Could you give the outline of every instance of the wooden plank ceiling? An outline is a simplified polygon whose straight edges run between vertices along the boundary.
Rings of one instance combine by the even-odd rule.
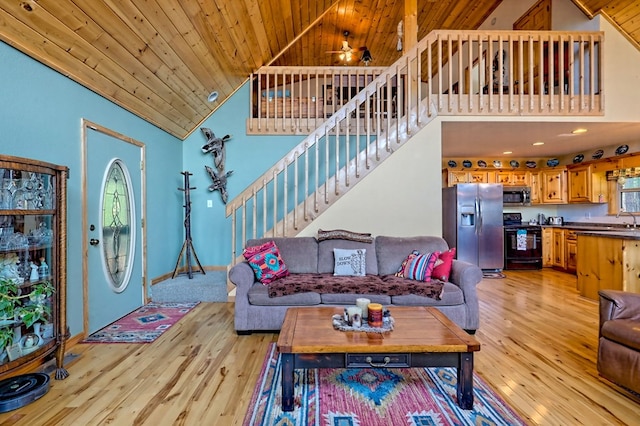
[[[346,40],[352,48],[368,47],[374,59],[371,65],[384,66],[393,63],[401,54],[396,50],[398,23],[403,19],[405,2],[417,1],[418,40],[434,29],[476,29],[503,0],[152,0],[3,0],[0,4],[0,39],[182,140],[187,136],[247,79],[251,72],[264,65],[335,65],[341,63],[336,53],[326,53],[340,49],[346,31],[350,32]],[[589,16],[603,11],[633,39],[640,40],[640,6],[634,1],[573,0]],[[218,101],[210,104],[206,98],[214,90],[219,93]],[[359,63],[357,55],[352,65]]]

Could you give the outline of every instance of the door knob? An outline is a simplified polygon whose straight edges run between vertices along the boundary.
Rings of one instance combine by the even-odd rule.
[[[94,238],[91,238],[89,244],[90,242],[90,245],[94,246],[99,244],[99,240]]]

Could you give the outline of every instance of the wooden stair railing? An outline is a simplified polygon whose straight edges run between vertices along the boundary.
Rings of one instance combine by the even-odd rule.
[[[232,260],[236,260],[238,245],[242,246],[247,238],[285,236],[295,235],[420,129],[436,115],[518,115],[527,114],[550,115],[603,115],[602,91],[602,33],[487,31],[433,31],[391,66],[383,71],[351,99],[334,112],[300,143],[226,205],[226,215],[232,219]],[[298,82],[311,86],[309,82],[297,66]],[[286,90],[283,86],[271,90]],[[301,118],[289,116],[292,121]]]

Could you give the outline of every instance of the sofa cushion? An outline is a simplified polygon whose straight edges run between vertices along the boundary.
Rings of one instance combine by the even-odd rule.
[[[439,252],[447,251],[449,248],[445,240],[440,237],[429,236],[407,237],[399,237],[379,236],[375,238],[375,243],[378,274],[382,276],[387,275],[393,275],[402,263],[402,262],[411,251],[416,250],[422,253],[426,253],[438,251]]]
[[[640,351],[640,328],[637,320],[629,319],[617,319],[604,322],[601,328],[601,335],[607,339],[618,343],[633,349]]]
[[[250,289],[248,293],[248,300],[251,305],[266,306],[312,306],[322,304],[321,299],[319,294],[314,292],[303,292],[277,297],[269,297],[268,288],[270,287],[255,283]]]
[[[257,279],[264,284],[268,284],[278,279],[290,274],[280,255],[277,245],[273,241],[269,241],[259,246],[249,246],[244,250],[243,255],[253,270]]]
[[[333,239],[335,240],[330,240],[320,241],[318,244],[318,273],[334,273],[334,248],[345,249],[366,249],[366,266],[365,270],[367,275],[378,275],[378,270],[376,256],[375,242],[369,243],[365,243],[347,240]]]
[[[290,273],[318,273],[318,243],[314,237],[277,237],[275,238],[269,238],[251,239],[246,242],[247,246],[253,246],[263,244],[268,241],[274,241],[279,248],[280,254]]]
[[[366,258],[365,260],[366,253],[366,249],[342,249],[334,248],[334,276],[365,276]]]
[[[465,301],[463,291],[453,283],[445,283],[439,300],[431,297],[427,297],[420,295],[413,294],[405,295],[396,295],[391,297],[391,302],[393,305],[406,306],[449,306],[464,305]]]

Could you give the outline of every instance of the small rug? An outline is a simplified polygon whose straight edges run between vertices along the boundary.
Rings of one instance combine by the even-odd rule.
[[[194,308],[199,302],[191,303],[150,303],[141,307],[91,335],[81,343],[151,343]]]
[[[522,425],[526,424],[481,378],[474,374],[474,405],[472,410],[462,410],[456,404],[456,374],[453,368],[435,368],[319,369],[295,370],[295,409],[290,412],[281,412],[281,362],[274,343],[268,352],[244,421],[243,426],[268,425],[384,426],[471,425]]]

